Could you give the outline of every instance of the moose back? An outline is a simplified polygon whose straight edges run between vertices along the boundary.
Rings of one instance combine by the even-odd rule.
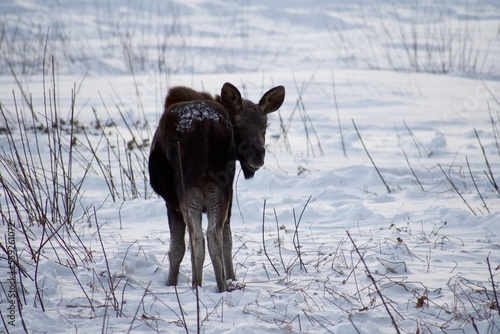
[[[281,85],[271,89],[263,95],[257,104],[242,98],[237,88],[228,82],[222,87],[220,96],[212,97],[209,93],[195,91],[186,87],[175,87],[170,89],[166,98],[164,111],[152,141],[149,162],[150,183],[154,191],[166,201],[170,235],[169,263],[170,267],[167,281],[167,285],[177,285],[180,265],[185,253],[185,232],[187,227],[191,247],[192,281],[193,286],[202,284],[202,272],[205,255],[205,241],[202,226],[202,214],[206,212],[208,223],[206,233],[209,253],[213,266],[219,292],[227,291],[227,279],[236,280],[232,258],[232,239],[230,221],[235,169],[235,160],[239,161],[246,179],[252,178],[257,170],[264,165],[265,149],[265,133],[267,125],[267,114],[275,111],[282,105],[285,95],[285,88]]]

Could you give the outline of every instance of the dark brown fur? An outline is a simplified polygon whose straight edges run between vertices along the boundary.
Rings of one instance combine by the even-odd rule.
[[[214,98],[208,93],[195,91],[186,87],[175,87],[170,90],[165,101],[165,108],[152,142],[149,163],[150,182],[152,187],[166,202],[171,239],[169,255],[170,259],[170,269],[167,285],[177,285],[179,267],[185,252],[184,238],[187,225],[192,249],[193,284],[201,285],[203,263],[205,255],[205,244],[201,224],[202,211],[206,213],[208,218],[207,237],[209,252],[213,265],[219,291],[227,290],[226,279],[236,280],[232,260],[232,240],[230,222],[235,160],[239,160],[246,178],[251,178],[264,163],[265,147],[265,129],[267,125],[267,114],[278,109],[284,100],[285,89],[281,86],[273,88],[262,97],[258,104],[242,99],[239,91],[232,85],[226,82],[221,91],[221,95]]]
[[[182,86],[178,86],[170,89],[168,94],[165,100],[164,110],[167,110],[171,106],[176,103],[182,102],[197,101],[207,100],[212,101],[216,100],[208,93],[204,92],[198,92],[191,89],[187,87]]]

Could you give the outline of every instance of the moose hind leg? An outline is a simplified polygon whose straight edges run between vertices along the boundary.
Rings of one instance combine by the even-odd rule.
[[[182,213],[176,209],[172,209],[167,207],[170,235],[170,243],[169,258],[170,268],[167,281],[167,286],[173,286],[177,285],[180,265],[185,253],[185,235],[186,225],[185,225]]]
[[[205,241],[202,226],[202,217],[203,199],[201,191],[194,189],[186,194],[185,200],[182,206],[189,235],[191,250],[192,273],[193,277],[192,282],[194,288],[195,285],[202,286],[202,273],[205,256]]]
[[[225,263],[224,246],[223,231],[226,220],[228,207],[228,202],[224,197],[224,196],[219,189],[215,187],[211,189],[207,209],[208,222],[207,235],[208,247],[210,256],[213,266],[219,292],[227,291],[225,272]]]

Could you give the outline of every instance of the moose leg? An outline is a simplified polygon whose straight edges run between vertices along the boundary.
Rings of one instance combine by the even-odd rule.
[[[182,206],[185,213],[187,227],[190,239],[192,268],[193,274],[192,284],[194,288],[195,285],[202,286],[202,273],[205,256],[205,241],[202,226],[202,193],[196,189],[194,189],[186,194],[186,201]]]
[[[232,244],[233,246],[232,237],[232,233],[230,223],[232,204],[232,188],[229,194],[229,202],[227,212],[227,218],[224,225],[223,232],[223,247],[224,261],[225,267],[226,279],[236,280],[233,263],[232,254]]]
[[[223,239],[223,231],[227,216],[228,202],[219,189],[213,189],[210,193],[207,209],[208,224],[207,231],[207,237],[209,253],[213,266],[219,292],[227,291],[225,272],[225,265],[224,242],[227,241]]]
[[[232,234],[230,225],[230,221],[229,216],[224,224],[223,233],[223,253],[225,269],[226,279],[236,280],[233,264],[232,253]]]
[[[173,286],[177,285],[180,265],[185,253],[185,234],[186,226],[182,214],[179,210],[167,207],[168,216],[170,235],[170,243],[169,258],[170,268],[168,276],[167,285],[169,286]]]

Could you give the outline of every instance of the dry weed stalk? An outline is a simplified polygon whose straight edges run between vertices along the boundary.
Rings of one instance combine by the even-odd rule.
[[[350,231],[346,231],[347,234],[353,245],[355,250],[364,266],[368,276],[371,280],[375,289],[381,300],[390,318],[394,328],[396,331],[396,333],[400,334],[401,332],[386,302],[384,297],[379,288],[374,278],[365,262],[364,258],[356,245],[349,232]]]
[[[391,194],[391,190],[386,182],[377,166],[369,153],[358,129],[354,120],[353,118],[352,121],[353,125],[366,153],[375,169],[378,175],[385,186],[389,194],[390,192]]]

